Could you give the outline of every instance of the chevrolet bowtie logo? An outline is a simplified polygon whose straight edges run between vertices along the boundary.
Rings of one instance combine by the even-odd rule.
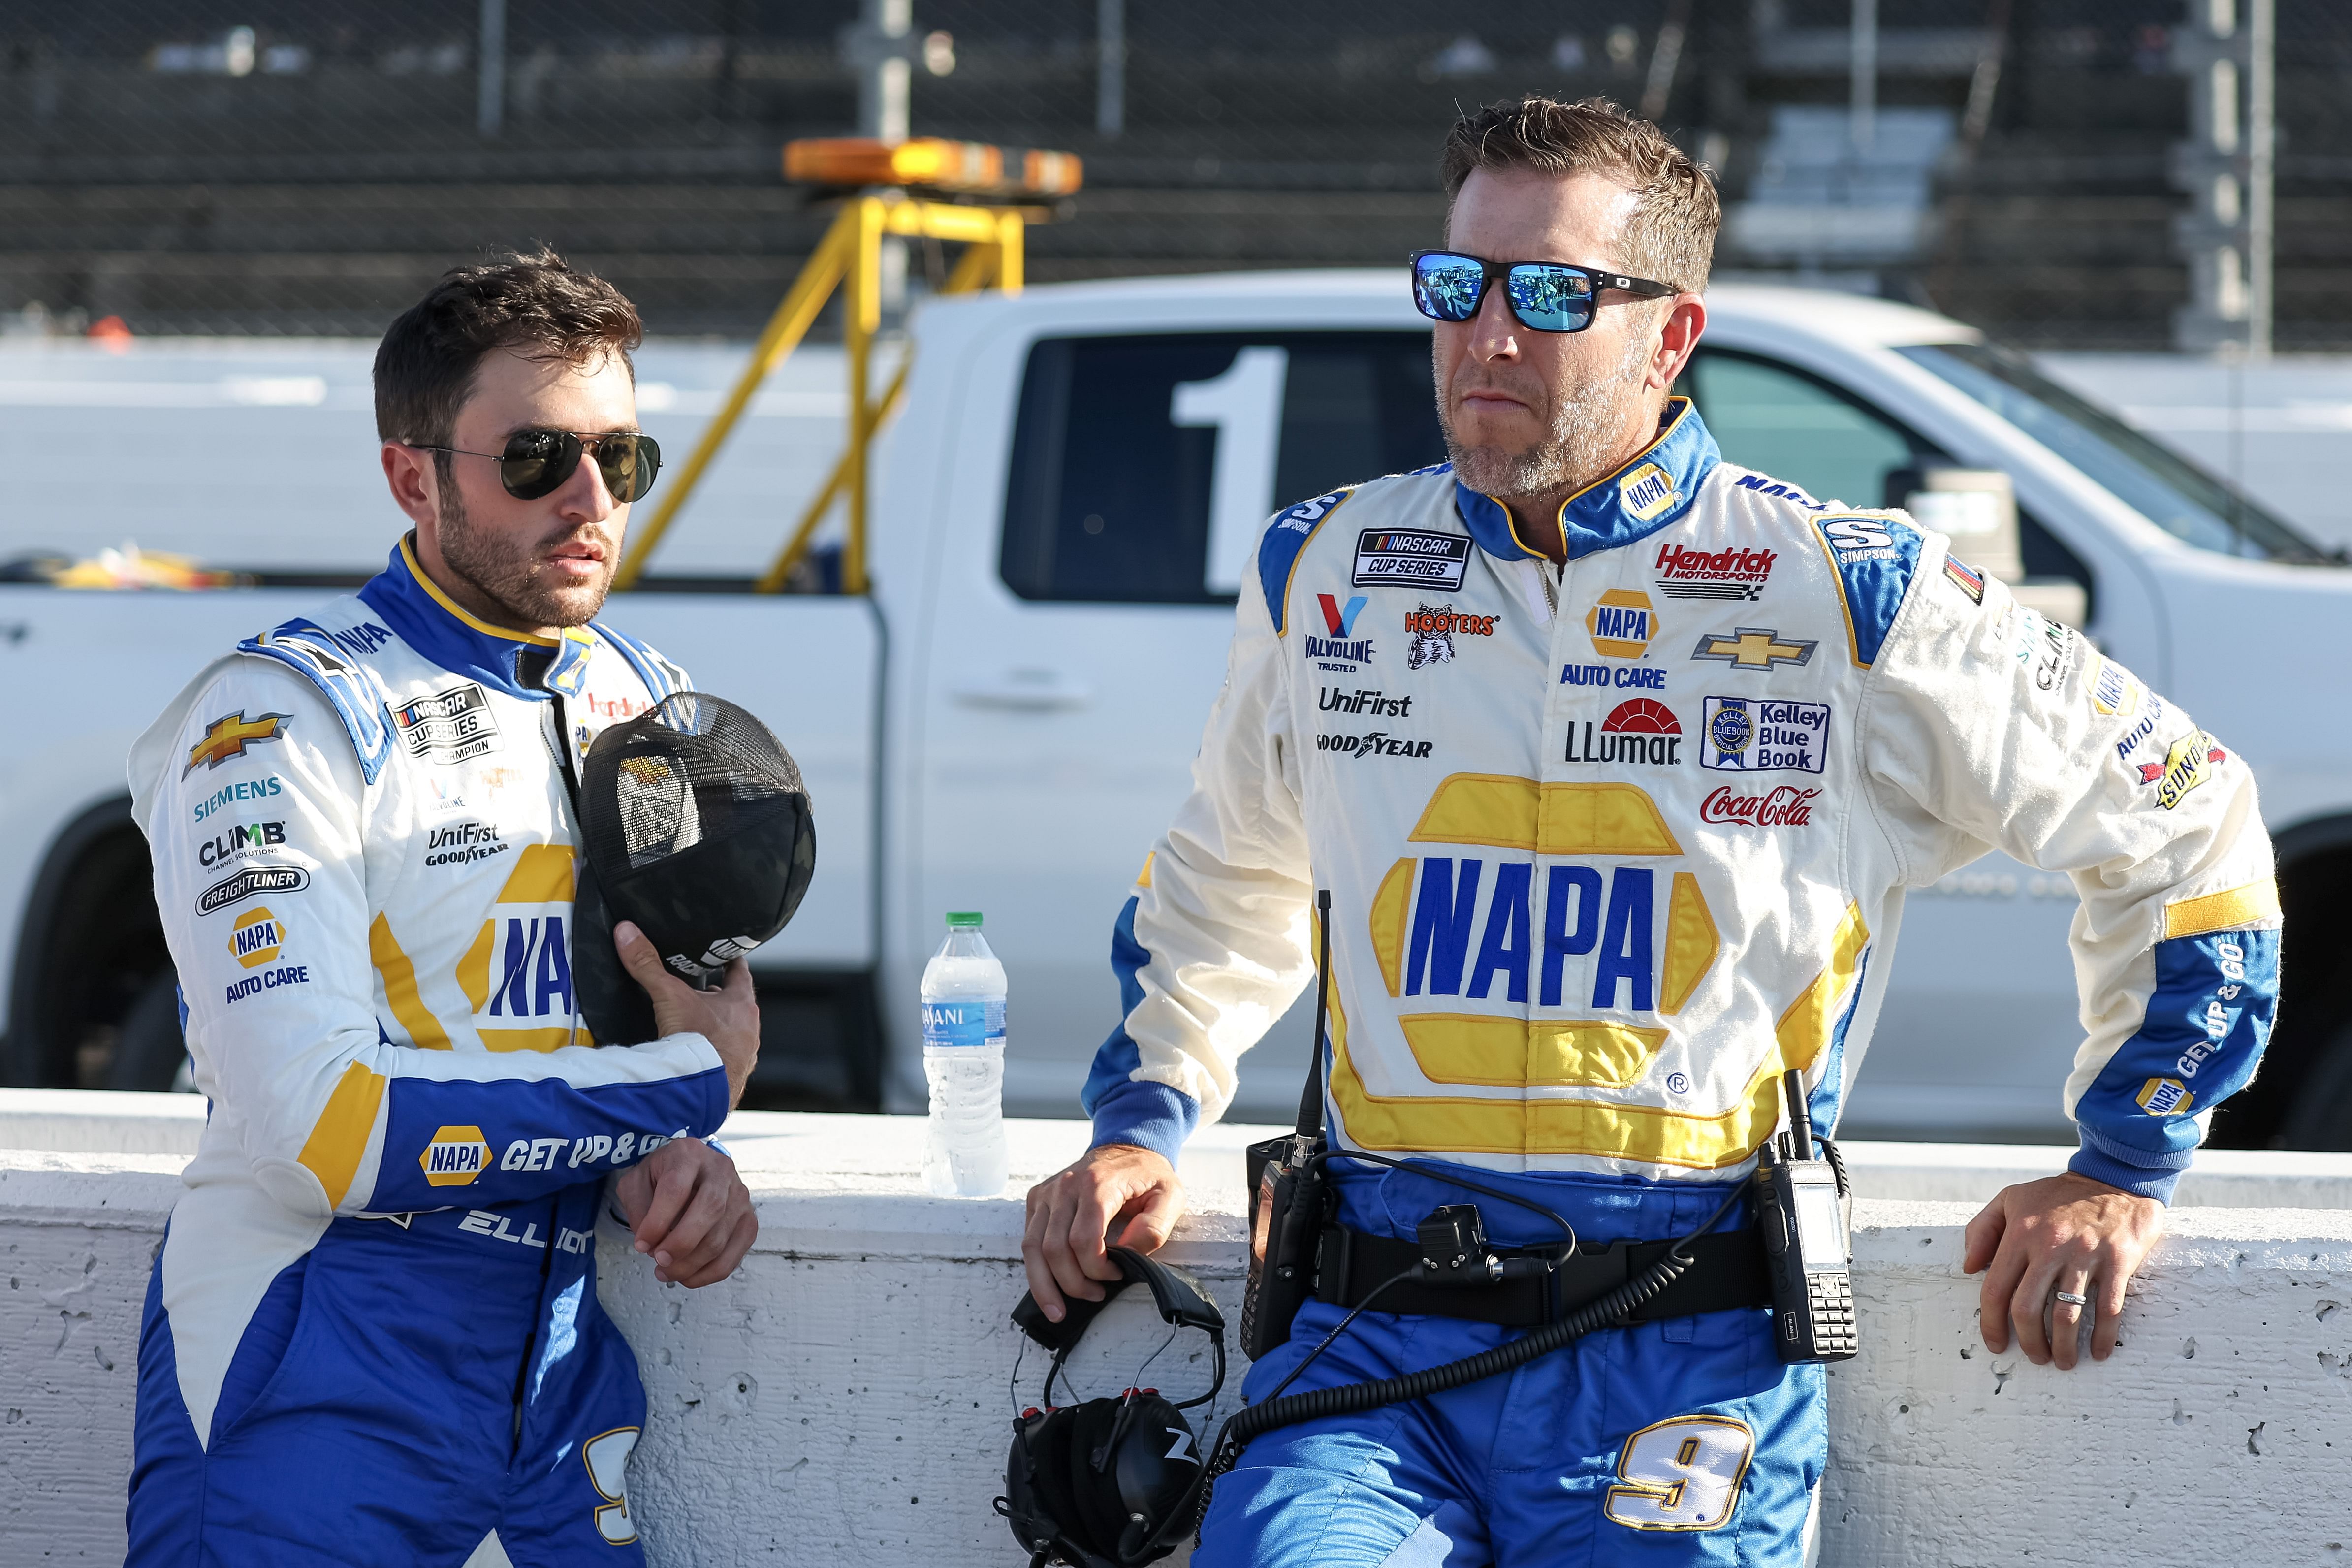
[[[210,768],[243,754],[248,745],[280,740],[279,726],[291,716],[281,713],[267,713],[248,721],[242,710],[211,722],[203,740],[190,751],[183,777],[201,764]]]
[[[1780,641],[1776,629],[1742,627],[1728,635],[1717,634],[1702,637],[1692,654],[1693,658],[1718,659],[1742,668],[1767,669],[1780,663],[1802,665],[1809,661],[1818,643],[1814,641]]]

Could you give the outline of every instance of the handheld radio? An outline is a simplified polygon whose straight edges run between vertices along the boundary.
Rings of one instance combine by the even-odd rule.
[[[1244,1354],[1256,1360],[1287,1342],[1297,1310],[1314,1291],[1316,1252],[1329,1201],[1324,1159],[1322,1061],[1328,1019],[1330,897],[1327,889],[1317,895],[1318,942],[1313,1057],[1293,1133],[1249,1145],[1245,1151],[1250,1194],[1250,1250],[1239,1333]]]
[[[1790,1069],[1782,1079],[1790,1121],[1778,1141],[1777,1159],[1771,1139],[1765,1143],[1755,1176],[1758,1226],[1763,1240],[1773,1300],[1775,1345],[1780,1360],[1787,1363],[1839,1361],[1855,1356],[1859,1347],[1851,1283],[1849,1238],[1842,1171],[1830,1161],[1815,1158],[1801,1070]]]

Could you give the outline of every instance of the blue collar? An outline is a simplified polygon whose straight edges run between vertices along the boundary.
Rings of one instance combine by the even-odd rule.
[[[1648,446],[1621,468],[1569,498],[1560,507],[1559,521],[1570,560],[1631,544],[1678,520],[1690,507],[1708,473],[1720,460],[1719,449],[1687,397],[1670,398],[1659,433]],[[1504,561],[1541,557],[1517,535],[1507,505],[1463,484],[1456,479],[1455,508],[1476,543],[1487,553]]]
[[[358,594],[411,648],[436,665],[516,698],[545,700],[548,691],[535,686],[526,687],[518,679],[517,655],[527,647],[544,649],[554,655],[547,683],[574,695],[584,679],[586,659],[594,644],[585,629],[568,630],[561,639],[504,628],[475,617],[454,602],[420,570],[409,539],[404,537],[391,555],[385,570],[364,585]]]

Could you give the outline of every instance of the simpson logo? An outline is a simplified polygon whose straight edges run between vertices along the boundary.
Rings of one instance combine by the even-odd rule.
[[[2195,1095],[2179,1079],[2151,1076],[2136,1097],[2137,1103],[2149,1115],[2158,1117],[2188,1112]]]
[[[242,710],[210,722],[203,739],[190,751],[182,778],[200,765],[212,769],[220,763],[244,755],[248,746],[282,740],[282,728],[291,718],[284,713],[265,713],[248,721]]]
[[[202,892],[195,903],[198,915],[208,915],[260,894],[292,892],[308,887],[310,879],[306,868],[280,866],[256,866],[217,883]]]
[[[1427,590],[1459,591],[1463,584],[1472,542],[1465,535],[1413,531],[1363,530],[1360,534],[1351,586],[1413,586]]]
[[[1633,698],[1617,705],[1599,727],[1598,737],[1591,721],[1568,726],[1565,763],[1677,765],[1681,727],[1675,715],[1661,702],[1646,698]]]
[[[1451,662],[1455,657],[1454,636],[1493,637],[1498,616],[1454,614],[1449,604],[1433,606],[1424,603],[1407,615],[1404,622],[1409,635],[1408,668],[1417,669],[1442,662]]]
[[[284,928],[277,916],[265,905],[242,914],[233,926],[228,944],[230,952],[241,967],[250,970],[266,966],[277,961],[285,943]]]
[[[1371,659],[1374,646],[1370,638],[1355,639],[1350,634],[1368,601],[1363,595],[1351,596],[1343,606],[1332,594],[1318,594],[1316,598],[1328,637],[1318,637],[1309,632],[1306,638],[1306,656],[1326,669],[1352,670]]]
[[[1898,558],[1887,521],[1861,515],[1822,520],[1819,524],[1838,564],[1843,565],[1866,561],[1893,561]]]
[[[1727,634],[1713,634],[1700,638],[1691,656],[1695,659],[1720,660],[1743,669],[1768,670],[1780,664],[1805,665],[1817,647],[1816,641],[1782,640],[1775,628],[1739,627]]]
[[[1707,695],[1704,700],[1702,767],[1725,772],[1793,771],[1820,773],[1824,771],[1831,708],[1829,704]]]
[[[2162,764],[2146,763],[2137,764],[2140,782],[2157,786],[2157,805],[2167,811],[2174,809],[2185,795],[2211,778],[2213,766],[2227,762],[2227,752],[2214,744],[2209,733],[2198,729],[2172,744]]]
[[[2097,711],[2110,717],[2128,719],[2138,710],[2142,689],[2138,682],[2119,666],[2103,657],[2095,655],[2091,676],[2087,683],[2091,701]]]
[[[395,710],[393,719],[410,756],[445,764],[463,762],[498,750],[501,744],[496,719],[488,703],[486,691],[478,684],[469,682],[430,696],[415,699]]]
[[[1677,495],[1671,477],[1656,463],[1645,463],[1626,475],[1618,483],[1620,504],[1637,520],[1646,521],[1657,517],[1675,504]]]
[[[1667,543],[1661,547],[1654,568],[1660,574],[1656,585],[1664,595],[1675,598],[1726,601],[1759,599],[1778,555],[1774,551],[1734,547],[1712,553]]]
[[[1597,653],[1606,658],[1638,658],[1644,657],[1650,642],[1658,635],[1659,626],[1648,595],[1637,590],[1613,589],[1601,593],[1584,620]]]
[[[1339,490],[1294,504],[1277,515],[1270,526],[1310,535],[1318,521],[1352,492],[1346,490]]]
[[[437,1187],[467,1186],[472,1184],[488,1166],[492,1151],[478,1126],[444,1126],[438,1129],[419,1156],[419,1163],[428,1184]]]

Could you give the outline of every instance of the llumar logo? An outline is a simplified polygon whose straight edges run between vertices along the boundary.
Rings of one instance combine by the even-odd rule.
[[[280,727],[291,718],[285,713],[265,713],[248,721],[242,710],[210,722],[204,737],[189,752],[183,777],[201,764],[209,769],[244,754],[247,746],[281,740]]]
[[[427,1184],[437,1187],[471,1185],[488,1166],[491,1151],[479,1127],[467,1125],[439,1127],[418,1158]]]

